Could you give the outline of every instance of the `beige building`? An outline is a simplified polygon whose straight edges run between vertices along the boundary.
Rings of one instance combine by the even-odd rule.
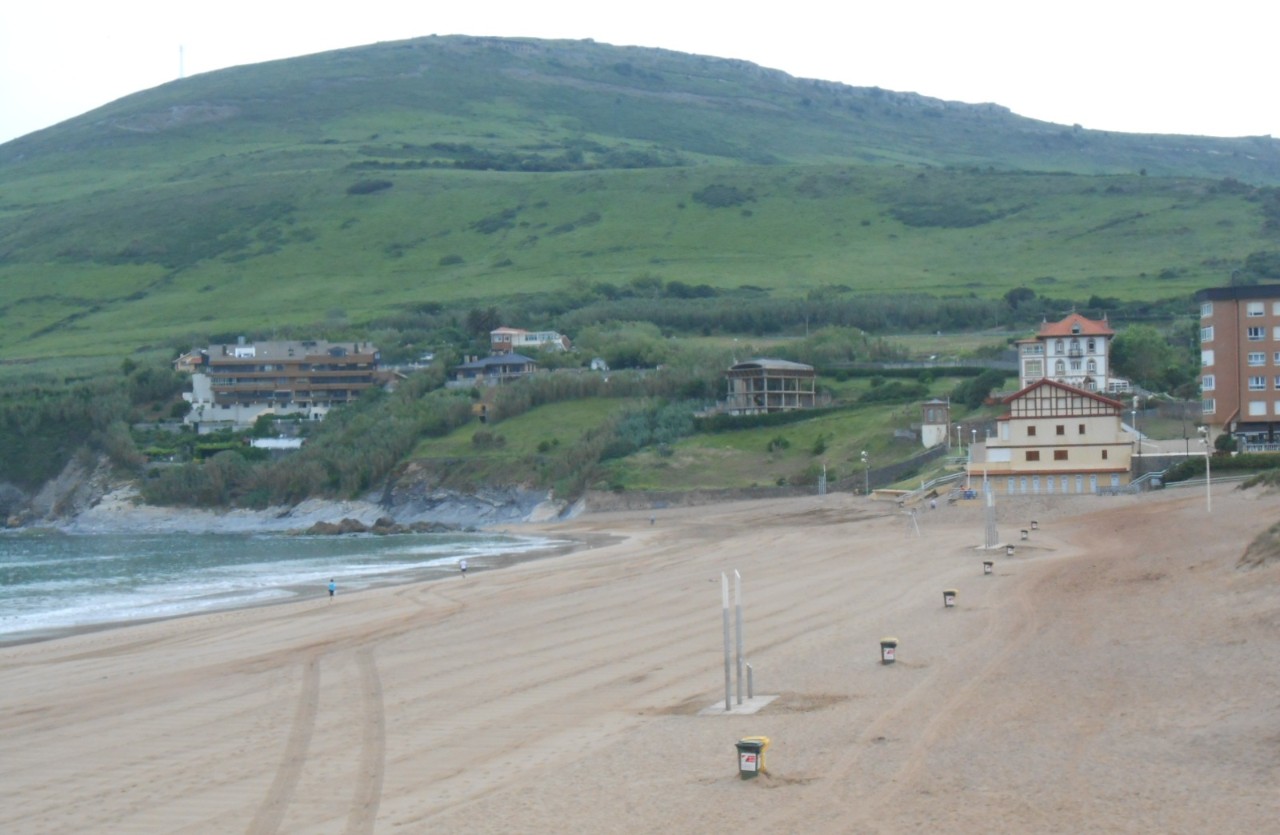
[[[993,492],[1012,494],[1083,494],[1128,484],[1135,437],[1122,427],[1123,404],[1111,398],[1048,379],[1042,379],[1004,399],[1009,411],[997,420],[996,435],[973,446],[967,467],[971,485],[987,479]]]
[[[541,331],[531,332],[523,329],[504,327],[500,327],[491,331],[491,353],[496,354],[512,353],[531,349],[557,351],[570,350],[571,344],[569,338],[555,331]]]
[[[193,407],[184,422],[198,425],[202,432],[220,428],[243,428],[252,425],[262,414],[298,414],[312,420],[321,420],[331,408],[354,401],[365,391],[385,381],[379,370],[380,353],[375,345],[364,341],[335,343],[320,340],[252,342],[242,340],[234,344],[216,344],[201,352],[202,362],[192,374],[192,393],[182,395]]]

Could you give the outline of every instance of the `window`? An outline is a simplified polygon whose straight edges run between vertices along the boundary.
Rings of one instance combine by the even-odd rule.
[[[1248,379],[1248,390],[1253,391],[1262,391],[1266,389],[1266,378],[1263,376],[1250,376]]]
[[[1024,366],[1025,370],[1025,376],[1028,378],[1039,378],[1043,376],[1043,361],[1039,359],[1026,361]]]
[[[1080,372],[1082,365],[1081,360],[1077,359],[1073,359],[1070,362],[1071,371],[1076,372]]]
[[[1216,400],[1212,398],[1205,399],[1202,399],[1202,414],[1214,414],[1216,410]]]
[[[1213,306],[1212,302],[1203,302],[1201,305],[1201,317],[1203,318],[1212,316],[1213,312]]]
[[[1201,362],[1203,367],[1213,366],[1215,358],[1213,349],[1202,350],[1201,355],[1202,353]]]
[[[1027,437],[1036,437],[1036,426],[1032,425],[1027,427]]]
[[[1267,403],[1264,401],[1249,401],[1248,406],[1248,416],[1265,416],[1267,413]]]
[[[1202,383],[1201,385],[1202,391],[1212,391],[1215,389],[1216,381],[1215,375],[1204,375],[1202,378]]]
[[[1097,365],[1096,360],[1090,359],[1087,363],[1087,368],[1088,372],[1092,374],[1097,372]]]
[[[1062,449],[1064,450],[1054,450],[1054,461],[1061,461],[1068,460],[1068,450]]]
[[[1096,344],[1094,339],[1090,338],[1087,342],[1087,351],[1091,354],[1096,352]]]
[[[1250,352],[1247,357],[1247,362],[1249,366],[1262,366],[1266,364],[1266,357],[1264,352]]]
[[[1086,434],[1086,425],[1082,423],[1078,425],[1078,435],[1082,435]]]
[[[1057,339],[1055,345],[1055,351],[1060,354],[1065,352],[1065,342],[1061,339]]]
[[[1272,339],[1275,340],[1280,341],[1280,326],[1273,327]]]
[[[1056,435],[1060,436],[1064,436],[1066,434],[1065,429],[1065,425],[1056,425]]]
[[[1265,302],[1257,301],[1255,302],[1247,302],[1246,307],[1246,317],[1262,317],[1265,313]]]
[[[1273,377],[1273,388],[1278,391],[1280,391],[1280,376]]]
[[[1280,301],[1272,303],[1272,314],[1280,317]]]
[[[1040,461],[1040,451],[1027,451],[1025,454],[1025,460],[1030,462],[1031,461]]]
[[[1265,328],[1256,326],[1247,328],[1247,339],[1250,341],[1262,341],[1265,337]]]
[[[1104,448],[1101,452],[1101,456],[1102,460],[1108,460],[1109,451]]]
[[[1059,359],[1055,361],[1055,375],[1061,375],[1065,374],[1065,364],[1063,360]]]
[[[1207,327],[1201,327],[1200,338],[1202,342],[1210,342],[1214,340],[1214,329],[1212,325]]]

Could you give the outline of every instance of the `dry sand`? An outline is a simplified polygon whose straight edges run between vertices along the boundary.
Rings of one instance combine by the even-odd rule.
[[[982,574],[983,510],[976,506],[921,511],[919,537],[895,508],[841,495],[659,511],[595,515],[539,528],[559,534],[621,534],[616,544],[450,580],[94,632],[0,650],[0,831],[7,833],[832,832],[1041,832],[1258,833],[1280,831],[1280,564],[1244,571],[1235,564],[1250,540],[1280,517],[1280,496],[1219,486],[1208,515],[1202,494],[1174,490],[1148,496],[1000,502],[1000,532],[1020,546],[1012,559],[999,551],[994,575]],[[696,715],[724,698],[720,574],[738,569],[744,577],[746,643],[759,691],[780,697],[756,716]],[[740,781],[734,741],[749,734],[772,737],[767,776]],[[899,637],[898,663],[880,665],[878,640]],[[1025,545],[1016,539],[1031,517],[1041,524]],[[942,608],[944,588],[958,589],[958,607]]]

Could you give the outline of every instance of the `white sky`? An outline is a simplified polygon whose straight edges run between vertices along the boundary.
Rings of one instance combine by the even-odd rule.
[[[1148,0],[1079,0],[1075,3],[996,0],[875,0],[799,0],[775,5],[689,0],[618,4],[594,0],[364,0],[350,5],[298,0],[187,0],[10,0],[0,12],[0,142],[55,124],[121,97],[178,78],[181,46],[187,74],[364,44],[436,34],[456,34],[580,39],[742,59],[795,75],[976,103],[994,101],[1024,116],[1101,130],[1229,136],[1280,135],[1280,102],[1271,25],[1280,14],[1265,0],[1222,0],[1210,5]]]

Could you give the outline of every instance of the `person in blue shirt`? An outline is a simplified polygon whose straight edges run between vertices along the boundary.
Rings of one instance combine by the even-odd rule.
[[[328,586],[329,597],[332,598],[335,596],[336,588],[336,584],[332,577]]]

